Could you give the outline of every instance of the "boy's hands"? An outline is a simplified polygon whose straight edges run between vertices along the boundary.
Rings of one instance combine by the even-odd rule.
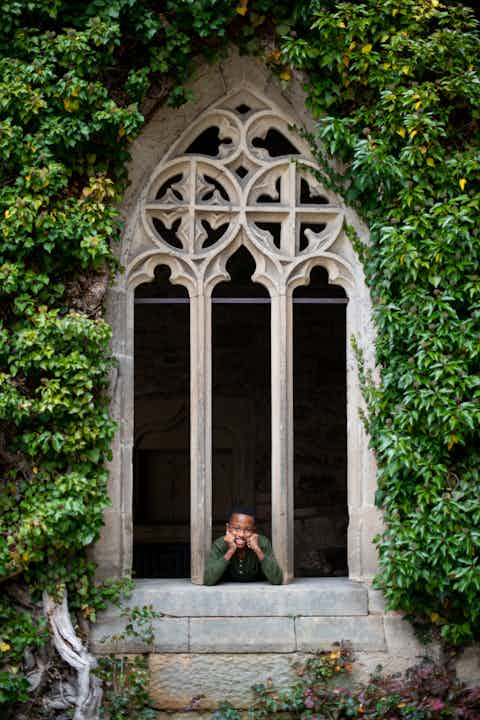
[[[254,533],[246,538],[247,546],[253,551],[254,551],[260,561],[262,561],[264,557],[264,554],[260,547],[258,543],[258,534]]]
[[[226,543],[228,547],[224,557],[225,560],[230,560],[233,555],[235,554],[237,547],[235,543],[235,539],[233,534],[229,532],[228,523],[226,526],[226,532],[223,539]]]

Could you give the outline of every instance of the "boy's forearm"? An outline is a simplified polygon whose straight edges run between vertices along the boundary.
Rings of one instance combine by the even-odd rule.
[[[283,573],[274,556],[272,552],[272,554],[265,554],[263,560],[261,564],[263,572],[268,580],[271,584],[278,585],[282,584],[283,578]]]
[[[223,574],[228,564],[228,562],[223,557],[216,559],[207,561],[205,568],[204,577],[204,585],[215,585],[219,581]]]

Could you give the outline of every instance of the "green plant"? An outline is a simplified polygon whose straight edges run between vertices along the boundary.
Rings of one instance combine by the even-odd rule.
[[[291,718],[320,718],[328,720],[345,720],[349,718],[363,718],[367,720],[428,720],[453,719],[476,720],[480,707],[480,688],[468,689],[457,680],[453,671],[445,666],[436,665],[430,661],[425,661],[407,671],[404,677],[397,675],[383,675],[380,668],[367,683],[353,685],[348,677],[347,687],[336,685],[346,672],[350,672],[354,658],[347,646],[340,646],[338,650],[323,652],[309,659],[306,664],[297,666],[297,680],[290,685],[275,689],[274,684],[253,686],[257,698],[249,711],[249,717],[253,720],[264,720],[284,711]]]
[[[126,720],[133,718],[140,720],[154,720],[156,713],[151,707],[152,702],[148,692],[149,678],[148,661],[147,654],[123,657],[114,652],[100,659],[96,673],[102,680],[104,693],[100,717],[105,720]],[[155,612],[151,606],[136,607],[130,608],[123,608],[122,615],[126,622],[124,630],[120,633],[107,639],[115,644],[126,638],[139,639],[148,646],[153,643],[153,620],[163,617],[162,613]]]
[[[126,186],[130,144],[158,104],[179,105],[192,98],[185,86],[199,53],[212,62],[234,41],[245,52],[261,54],[282,84],[304,72],[309,109],[318,119],[317,133],[311,137],[325,183],[342,193],[347,203],[357,208],[371,228],[371,245],[354,244],[361,257],[375,308],[380,384],[372,383],[365,371],[366,420],[379,466],[377,502],[383,509],[387,529],[378,542],[381,563],[378,582],[392,606],[438,629],[444,639],[461,644],[478,636],[480,627],[479,484],[475,428],[478,424],[478,280],[479,136],[478,25],[468,5],[430,0],[367,0],[363,2],[242,0],[169,0],[161,5],[147,0],[91,0],[87,3],[58,0],[4,0],[0,33],[0,458],[0,574],[3,585],[0,702],[21,718],[17,705],[29,695],[21,660],[23,649],[46,640],[36,607],[42,592],[67,587],[71,609],[82,625],[118,593],[117,585],[96,585],[86,549],[99,535],[108,499],[105,468],[115,427],[108,414],[109,329],[102,317],[103,295],[117,266],[114,250],[122,228],[116,206]],[[23,625],[18,611],[31,617]]]
[[[446,641],[461,644],[479,636],[480,624],[479,452],[475,437],[480,418],[478,372],[478,333],[480,237],[476,218],[480,202],[479,123],[480,119],[479,28],[470,7],[431,0],[399,2],[315,3],[311,35],[283,37],[283,60],[308,73],[307,104],[318,120],[316,133],[310,138],[318,159],[323,181],[342,194],[348,204],[358,209],[370,228],[370,245],[363,247],[356,241],[373,301],[377,331],[376,356],[381,378],[377,384],[363,371],[363,388],[368,407],[366,422],[379,467],[376,503],[383,509],[386,531],[377,540],[380,557],[377,585],[384,591],[391,608],[400,609],[420,623],[432,625]]]

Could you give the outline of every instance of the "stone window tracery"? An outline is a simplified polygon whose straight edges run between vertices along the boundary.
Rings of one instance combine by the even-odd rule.
[[[204,560],[211,544],[212,472],[211,323],[212,292],[217,284],[230,279],[225,265],[240,246],[244,244],[256,263],[252,281],[262,284],[269,292],[271,312],[271,437],[272,541],[287,583],[293,576],[293,434],[292,295],[296,287],[308,284],[311,270],[319,264],[327,270],[329,282],[343,287],[347,295],[347,339],[355,332],[362,347],[370,347],[369,300],[360,266],[343,229],[345,208],[318,180],[315,162],[306,143],[293,129],[296,115],[286,115],[278,106],[243,82],[190,123],[174,143],[162,142],[167,149],[134,202],[136,210],[125,236],[123,257],[127,268],[112,296],[116,301],[114,339],[118,346],[120,380],[115,391],[122,421],[116,454],[120,464],[120,510],[112,510],[112,518],[119,517],[122,554],[119,561],[126,571],[131,565],[131,515],[133,424],[133,304],[135,287],[153,280],[156,266],[165,265],[170,269],[170,282],[187,288],[190,304],[190,450],[192,581],[202,584]],[[365,512],[370,512],[371,463],[366,439],[358,419],[360,396],[351,349],[347,342],[347,394],[349,517],[349,577],[364,577],[365,562],[370,564],[370,539],[363,541]],[[158,122],[156,132],[162,132],[163,126]]]

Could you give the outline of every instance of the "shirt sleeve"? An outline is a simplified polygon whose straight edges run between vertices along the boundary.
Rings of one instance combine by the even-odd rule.
[[[261,564],[262,571],[269,582],[274,585],[280,585],[283,581],[283,573],[275,558],[270,541],[266,537],[261,536],[259,544],[264,554],[264,558]]]
[[[213,544],[206,562],[204,576],[204,585],[215,585],[220,580],[226,569],[229,563],[230,562],[224,559],[224,555],[227,549],[226,543],[222,539],[218,539]]]

